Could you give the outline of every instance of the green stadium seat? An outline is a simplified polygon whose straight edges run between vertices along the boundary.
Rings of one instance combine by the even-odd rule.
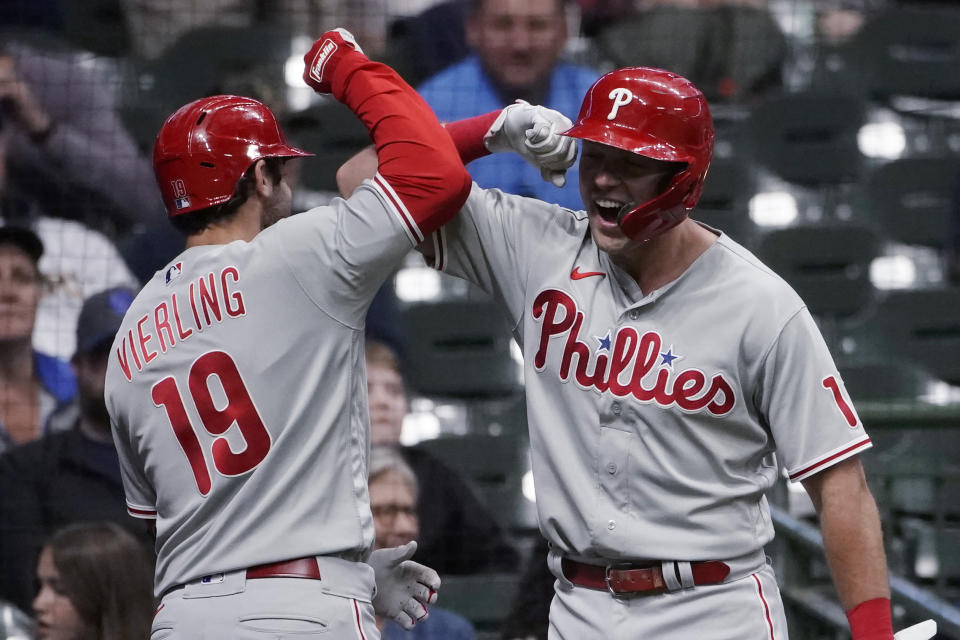
[[[691,217],[723,231],[739,243],[748,246],[753,243],[757,230],[749,215],[749,202],[755,191],[753,170],[749,163],[741,157],[725,158],[714,157],[707,175],[703,193],[697,206],[691,213]]]
[[[937,378],[951,384],[960,384],[960,288],[944,288],[893,290],[878,298],[869,314],[847,326],[845,332],[850,341],[867,345],[866,349],[886,352],[924,369]]]
[[[862,159],[857,140],[858,132],[865,120],[865,103],[859,98],[834,92],[806,91],[776,97],[756,107],[751,113],[745,125],[747,145],[755,160],[785,181],[805,186],[832,185],[856,182],[862,170]]]
[[[447,436],[419,442],[418,447],[425,450],[444,462],[467,479],[476,490],[481,500],[498,519],[499,523],[514,535],[524,536],[534,532],[538,525],[535,505],[523,496],[521,478],[528,468],[526,438],[513,436],[491,436],[483,434],[470,434],[462,436]]]
[[[317,155],[300,159],[300,184],[315,190],[337,192],[336,172],[341,165],[357,152],[371,144],[371,139],[365,126],[347,106],[332,100],[295,113],[285,118],[284,131],[290,143]]]
[[[886,98],[897,95],[904,95],[943,99],[960,99],[960,75],[956,71],[960,64],[960,10],[956,7],[910,7],[893,4],[866,22],[849,43],[840,52],[840,58],[847,67],[842,75],[852,83],[860,83],[868,94],[876,98]]]
[[[492,301],[484,299],[457,299],[414,304],[401,309],[402,321],[408,340],[406,352],[408,379],[415,390],[424,395],[476,399],[511,395],[521,391],[520,366],[511,356],[512,335],[502,312]]]
[[[749,7],[723,6],[713,9],[660,5],[637,13],[634,17],[613,23],[598,34],[596,44],[600,53],[619,67],[643,65],[671,70],[689,79],[711,100],[743,101],[781,85],[782,66],[786,53],[786,38],[768,11]]]
[[[809,224],[768,231],[758,241],[757,256],[788,282],[806,302],[813,315],[837,318],[850,316],[866,308],[874,298],[875,292],[869,277],[869,265],[878,254],[880,247],[879,238],[868,228],[856,225],[826,224]]]
[[[491,573],[489,574],[459,575],[442,576],[442,584],[439,592],[437,605],[460,614],[473,624],[478,633],[478,639],[499,638],[499,632],[513,602],[520,579],[519,573]]]
[[[862,191],[864,201],[863,210],[876,220],[890,237],[900,243],[938,248],[943,246],[948,234],[948,223],[953,189],[960,176],[960,156],[906,158],[893,161],[873,169],[866,175]]]

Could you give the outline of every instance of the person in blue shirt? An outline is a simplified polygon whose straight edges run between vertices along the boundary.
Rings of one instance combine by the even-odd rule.
[[[560,61],[567,37],[566,0],[472,0],[465,26],[467,40],[473,52],[470,56],[446,68],[425,81],[417,90],[442,121],[453,121],[500,109],[518,99],[552,108],[575,120],[582,98],[600,74],[596,70]],[[515,154],[494,154],[474,161],[467,168],[479,186],[532,197],[574,209],[580,209],[578,170],[575,165],[567,171],[566,183],[561,189],[544,181],[537,170]]]
[[[44,246],[35,232],[24,226],[5,225],[0,228],[0,391],[0,453],[14,445],[31,441],[48,432],[47,418],[56,410],[72,400],[76,392],[76,381],[68,363],[35,350],[32,341],[38,306],[44,287],[38,265]]]
[[[370,504],[375,526],[375,549],[404,545],[419,536],[419,522],[417,508],[417,481],[413,471],[393,446],[373,446],[369,468],[369,486]],[[451,611],[432,606],[426,619],[416,624],[412,630],[406,631],[395,622],[378,616],[377,625],[381,632],[382,640],[476,640],[474,629],[467,620]]]

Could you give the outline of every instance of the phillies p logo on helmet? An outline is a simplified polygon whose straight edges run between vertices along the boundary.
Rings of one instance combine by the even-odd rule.
[[[618,87],[612,90],[608,96],[608,97],[614,101],[611,109],[607,116],[607,120],[611,120],[615,119],[620,108],[630,103],[634,97],[633,93],[628,88]]]

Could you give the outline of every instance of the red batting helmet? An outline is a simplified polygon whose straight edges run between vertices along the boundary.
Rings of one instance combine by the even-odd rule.
[[[588,91],[575,124],[564,135],[612,146],[657,160],[685,163],[685,167],[676,174],[663,192],[647,202],[625,206],[617,220],[625,234],[637,241],[645,241],[679,224],[699,200],[711,158],[715,134],[711,116],[704,96],[692,83],[675,73],[648,67],[628,67],[609,72],[597,80]],[[680,214],[670,211],[681,204],[685,207]]]
[[[293,157],[314,155],[288,145],[272,112],[263,104],[250,98],[228,95],[220,95],[197,100],[181,107],[166,120],[156,137],[153,156],[155,175],[170,217],[221,204],[229,200],[243,174],[259,159],[269,157]]]

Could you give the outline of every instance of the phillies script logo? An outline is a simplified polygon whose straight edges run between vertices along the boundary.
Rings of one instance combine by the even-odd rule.
[[[631,396],[643,403],[655,402],[665,409],[675,405],[685,412],[707,411],[715,416],[723,416],[731,411],[735,403],[735,396],[731,385],[719,372],[711,378],[698,369],[674,370],[673,361],[680,358],[672,354],[672,348],[661,354],[662,337],[652,330],[641,335],[634,327],[620,327],[611,343],[610,337],[598,338],[600,346],[592,359],[590,347],[579,338],[585,315],[570,296],[562,291],[549,289],[537,294],[532,309],[533,317],[541,321],[541,335],[534,362],[537,371],[544,371],[551,336],[566,336],[559,372],[562,381],[569,381],[576,356],[574,378],[581,387],[594,389],[621,397]],[[655,378],[651,381],[647,375],[655,372]]]

